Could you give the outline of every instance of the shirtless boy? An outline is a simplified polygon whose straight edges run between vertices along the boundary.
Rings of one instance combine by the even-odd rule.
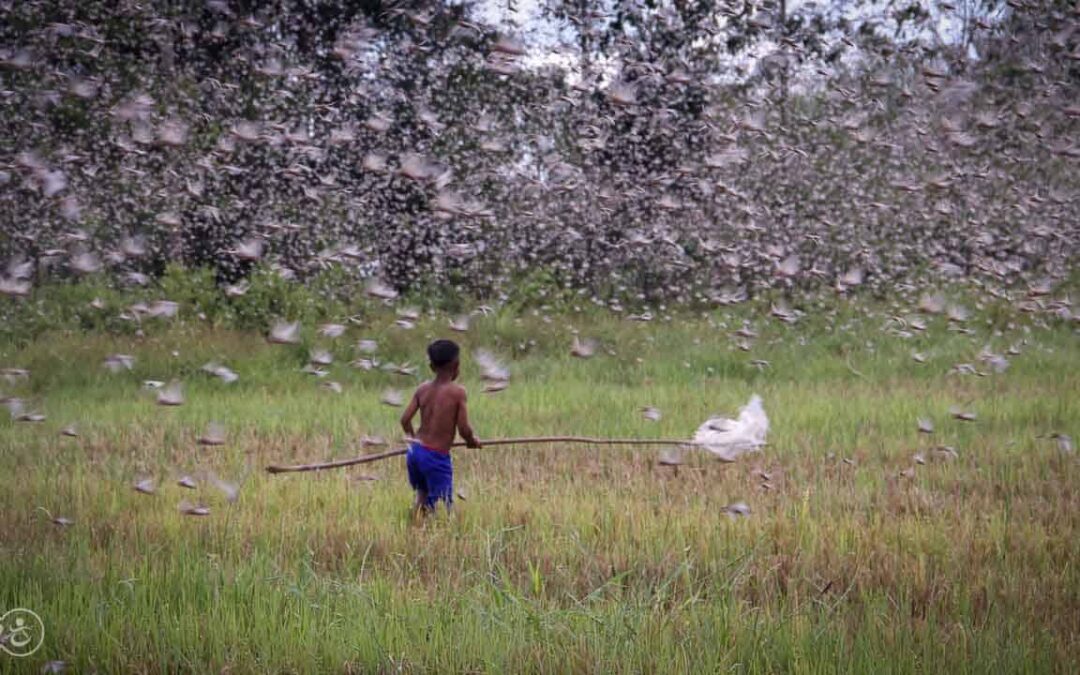
[[[470,448],[482,447],[468,422],[466,389],[455,382],[459,374],[459,347],[454,341],[439,339],[429,345],[427,351],[434,378],[418,387],[401,418],[401,424],[409,443],[406,461],[410,484],[416,493],[414,518],[432,512],[440,499],[444,501],[449,512],[453,498],[453,470],[450,450],[458,432]],[[419,433],[414,432],[412,420],[419,409],[421,417]]]

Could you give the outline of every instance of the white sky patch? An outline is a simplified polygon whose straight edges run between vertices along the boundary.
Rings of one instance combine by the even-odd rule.
[[[578,66],[581,58],[575,36],[576,29],[567,22],[560,22],[545,15],[540,0],[480,0],[471,10],[475,18],[521,41],[530,50],[519,62],[526,67],[535,68],[554,66],[566,70],[569,83],[573,84],[581,78]],[[1001,20],[1009,9],[1004,2],[987,11],[978,0],[956,0],[954,8],[944,9],[939,2],[932,2],[925,6],[932,18],[920,25],[907,24],[897,38],[901,41],[927,40],[949,45],[964,39],[964,27],[968,19],[978,17],[991,24]],[[893,35],[897,28],[893,15],[897,8],[895,3],[885,0],[858,2],[843,0],[822,3],[811,0],[789,0],[788,11],[790,15],[823,13],[834,16],[842,15],[854,22],[876,22],[884,34]],[[759,60],[777,51],[778,44],[771,40],[759,40],[744,52],[723,60],[725,72],[715,74],[716,81],[735,81],[752,72]],[[617,75],[618,63],[594,54],[590,60],[591,68],[607,82]],[[727,19],[717,12],[717,23],[721,36]],[[972,44],[966,50],[969,59],[977,60],[979,55]],[[661,14],[670,7],[670,3],[663,3],[651,13]],[[611,6],[599,4],[600,12],[610,14]],[[839,34],[831,38],[841,39]]]

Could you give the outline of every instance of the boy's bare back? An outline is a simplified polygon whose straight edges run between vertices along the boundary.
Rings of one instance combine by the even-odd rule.
[[[449,452],[457,433],[460,428],[464,438],[472,435],[468,424],[466,408],[466,391],[462,386],[452,382],[441,382],[436,380],[419,385],[406,413],[415,415],[415,409],[419,410],[421,418],[417,439],[424,445],[432,449]]]
[[[408,438],[413,438],[429,449],[448,454],[458,432],[470,448],[481,447],[468,421],[466,390],[454,382],[459,374],[458,346],[451,341],[437,340],[429,346],[429,355],[435,376],[433,380],[418,387],[401,418],[401,425]],[[422,413],[419,433],[414,432],[412,420],[418,410]]]

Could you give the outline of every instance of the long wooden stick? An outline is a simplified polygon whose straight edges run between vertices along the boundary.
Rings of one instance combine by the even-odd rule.
[[[573,436],[543,436],[539,437],[527,437],[483,440],[484,447],[506,445],[514,445],[548,443],[580,443],[598,445],[675,445],[686,446],[697,445],[695,442],[683,439],[642,439],[620,438],[600,438]],[[402,455],[407,452],[407,448],[396,448],[384,452],[370,454],[354,458],[317,463],[294,465],[269,465],[266,470],[270,473],[304,472],[338,468],[367,463]],[[465,446],[464,442],[455,442],[454,447]]]

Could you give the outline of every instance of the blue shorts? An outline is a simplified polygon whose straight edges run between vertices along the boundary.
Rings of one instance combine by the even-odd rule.
[[[449,506],[453,500],[453,469],[450,454],[432,450],[417,442],[410,442],[406,457],[406,463],[410,485],[415,490],[426,494],[425,505],[429,508],[434,508],[438,500],[444,500]]]

